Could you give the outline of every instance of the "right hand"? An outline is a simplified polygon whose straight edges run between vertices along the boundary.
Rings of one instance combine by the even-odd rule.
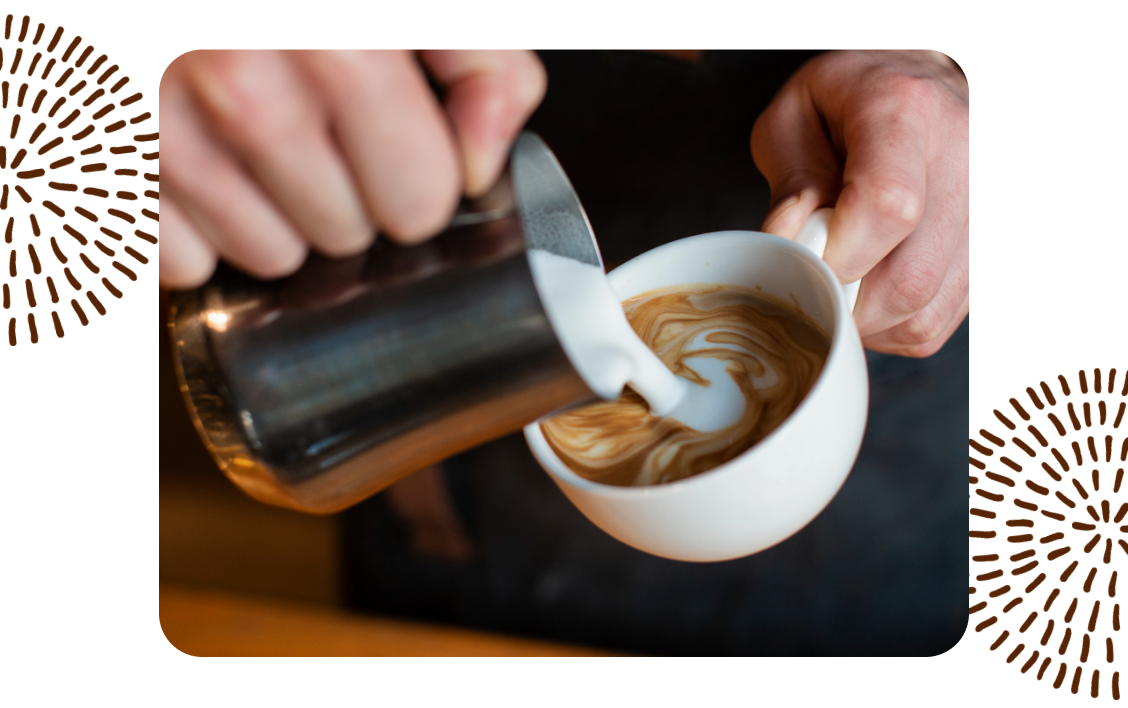
[[[195,51],[179,57],[165,72],[160,89],[162,159],[160,282],[166,288],[192,288],[206,281],[220,258],[264,280],[291,274],[303,263],[309,246],[327,256],[339,257],[363,252],[378,233],[400,244],[414,244],[439,233],[454,212],[461,194],[478,196],[492,185],[504,167],[512,140],[545,94],[545,71],[533,53],[508,51],[277,51]],[[427,84],[423,67],[447,89],[446,106],[440,106]]]

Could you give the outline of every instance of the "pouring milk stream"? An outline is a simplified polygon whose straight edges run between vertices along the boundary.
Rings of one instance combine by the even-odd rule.
[[[601,267],[583,263],[540,250],[530,252],[530,262],[541,291],[551,293],[545,300],[547,314],[558,334],[562,345],[580,375],[596,394],[605,399],[615,399],[627,384],[648,402],[653,415],[672,417],[692,428],[705,432],[720,430],[738,421],[746,408],[743,394],[720,360],[704,358],[689,359],[690,367],[711,384],[706,387],[673,374],[641,340],[631,327]]]
[[[523,133],[514,149],[513,178],[522,182],[528,196],[517,205],[526,229],[530,266],[547,315],[570,361],[588,386],[604,400],[615,399],[627,384],[648,402],[653,415],[671,417],[696,430],[708,432],[724,429],[740,419],[746,405],[741,391],[720,360],[706,358],[690,359],[695,372],[710,383],[707,387],[674,375],[633,331],[604,273],[602,261],[586,216],[578,204],[548,197],[572,193],[557,186],[564,173],[549,150],[532,150],[530,144],[540,139]]]

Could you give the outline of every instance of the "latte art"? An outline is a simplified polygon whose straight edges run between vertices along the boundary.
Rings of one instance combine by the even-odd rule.
[[[746,403],[744,414],[734,425],[714,432],[699,432],[673,419],[653,416],[642,397],[628,389],[617,400],[596,403],[558,415],[541,425],[546,440],[561,461],[582,477],[600,483],[622,486],[641,486],[672,482],[704,472],[726,462],[766,437],[798,407],[819,376],[829,351],[829,339],[814,322],[794,308],[758,292],[732,286],[709,285],[656,289],[623,302],[623,307],[632,328],[675,374],[706,386],[710,383],[697,372],[704,360],[720,361],[742,392]]]

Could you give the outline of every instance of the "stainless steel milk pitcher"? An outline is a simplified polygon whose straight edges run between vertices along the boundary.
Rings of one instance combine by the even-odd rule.
[[[380,239],[364,254],[336,261],[313,255],[294,276],[263,283],[223,266],[200,290],[174,294],[169,322],[178,379],[196,428],[219,467],[242,489],[260,501],[313,512],[334,512],[370,496],[416,470],[513,431],[538,418],[595,397],[564,353],[545,311],[526,255],[534,247],[589,263],[600,258],[586,218],[568,180],[543,141],[527,132],[518,139],[505,175],[487,196],[464,205],[443,234],[419,246],[401,247]]]

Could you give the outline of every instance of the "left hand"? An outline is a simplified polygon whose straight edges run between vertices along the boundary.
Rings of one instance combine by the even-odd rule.
[[[843,284],[863,278],[854,317],[865,346],[871,350],[916,357],[929,356],[940,348],[969,313],[968,173],[969,147],[968,83],[953,61],[938,52],[831,52],[809,61],[787,83],[754,125],[751,142],[754,161],[771,186],[772,206],[762,230],[793,239],[808,216],[821,206],[834,206],[825,260]]]

